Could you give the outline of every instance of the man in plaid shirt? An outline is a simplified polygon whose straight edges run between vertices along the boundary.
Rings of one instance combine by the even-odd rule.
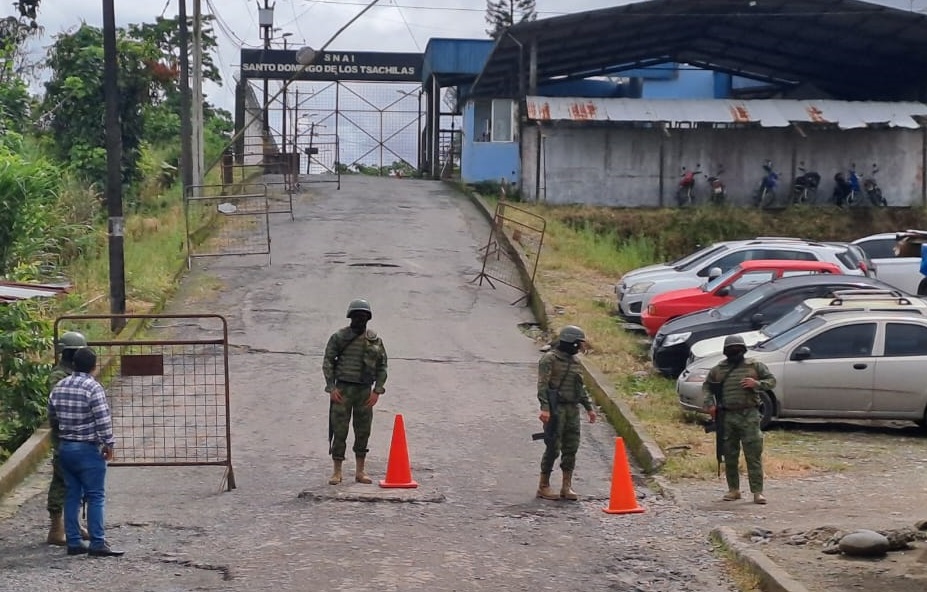
[[[49,422],[59,433],[59,460],[66,486],[64,517],[68,555],[88,554],[92,556],[118,556],[124,554],[110,548],[105,539],[104,524],[105,477],[107,461],[113,460],[115,443],[110,412],[103,387],[91,374],[96,367],[96,356],[92,349],[84,347],[76,351],[73,358],[74,372],[60,381],[51,392],[48,407]],[[82,497],[87,499],[87,519],[90,536],[90,548],[82,546],[78,520],[78,513]]]

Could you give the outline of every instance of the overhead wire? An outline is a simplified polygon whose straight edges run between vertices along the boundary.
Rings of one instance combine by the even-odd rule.
[[[406,28],[410,35],[417,50],[421,52],[421,47],[416,38],[410,26],[408,21],[405,16],[401,7],[397,4],[396,0],[391,0],[393,4],[396,8]]]

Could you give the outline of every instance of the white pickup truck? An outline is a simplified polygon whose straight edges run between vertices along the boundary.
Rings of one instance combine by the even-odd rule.
[[[920,256],[903,256],[919,251],[919,241],[915,241],[899,256],[895,255],[899,244],[899,237],[907,235],[915,237],[922,234],[924,239],[927,239],[927,232],[919,231],[909,231],[896,233],[883,233],[872,235],[858,239],[851,243],[862,248],[867,254],[875,267],[876,277],[882,281],[909,294],[922,296],[927,295],[927,278],[920,271],[922,261]]]

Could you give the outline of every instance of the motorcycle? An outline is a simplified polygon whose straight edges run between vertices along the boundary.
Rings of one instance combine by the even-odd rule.
[[[710,188],[710,200],[713,205],[723,205],[726,200],[726,188],[724,183],[720,177],[724,171],[723,166],[719,166],[716,173],[713,175],[705,175]]]
[[[701,174],[700,165],[696,164],[696,170],[688,170],[686,167],[682,167],[683,173],[679,182],[676,197],[678,205],[682,207],[694,205],[696,197],[695,194],[695,185],[696,175]]]
[[[883,207],[887,206],[887,200],[883,197],[881,188],[878,185],[875,176],[879,171],[879,166],[874,162],[870,175],[863,180],[863,189],[871,204],[875,207]]]
[[[842,172],[836,173],[834,177],[835,185],[832,195],[832,202],[838,207],[842,207],[847,206],[851,207],[856,205],[861,194],[861,183],[859,174],[857,173],[855,163],[851,163],[847,176]]]
[[[821,175],[815,171],[808,171],[805,167],[805,163],[802,161],[797,168],[801,174],[794,179],[792,186],[792,204],[812,204],[816,202],[817,196],[817,192],[821,179]]]
[[[776,199],[775,191],[778,184],[779,173],[775,171],[771,161],[766,160],[763,165],[765,173],[759,186],[754,193],[753,198],[754,203],[757,207],[766,208],[773,204]]]

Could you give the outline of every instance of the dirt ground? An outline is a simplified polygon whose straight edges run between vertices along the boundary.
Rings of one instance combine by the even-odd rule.
[[[910,527],[927,518],[924,501],[927,496],[927,440],[915,425],[902,423],[783,422],[770,429],[791,431],[799,439],[806,437],[822,454],[844,462],[843,470],[821,474],[809,474],[767,481],[766,489],[769,505],[757,506],[748,501],[724,502],[719,500],[725,489],[723,481],[678,483],[673,486],[682,503],[690,503],[698,514],[706,513],[720,525],[730,525],[752,546],[763,552],[812,591],[873,590],[890,590],[894,592],[920,592],[927,589],[927,542],[917,540],[909,550],[891,552],[883,559],[861,559],[822,553],[824,536],[796,545],[818,529],[830,527],[846,531],[864,528],[877,531]]]

